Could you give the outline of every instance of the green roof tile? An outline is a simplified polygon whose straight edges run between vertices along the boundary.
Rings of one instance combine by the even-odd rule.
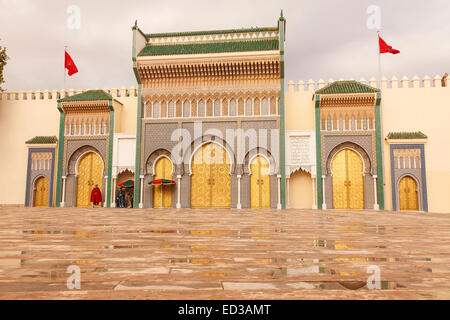
[[[420,131],[416,131],[418,132],[389,132],[387,136],[388,139],[426,139],[427,137],[425,134]]]
[[[353,80],[349,80],[347,81],[336,81],[320,89],[315,92],[317,94],[336,94],[357,93],[373,93],[380,92],[380,90],[376,88],[369,86]]]
[[[112,96],[106,93],[105,91],[101,90],[88,90],[88,91],[78,94],[64,98],[58,100],[58,102],[66,102],[81,101],[85,101],[106,100],[112,100]]]
[[[279,50],[279,40],[271,40],[238,41],[206,43],[188,44],[162,45],[148,45],[142,49],[138,56],[166,55],[185,54],[211,53],[228,52],[256,51],[271,50]]]
[[[200,31],[182,32],[168,33],[164,33],[146,34],[145,37],[148,38],[171,37],[182,36],[207,35],[218,34],[246,33],[251,32],[278,31],[278,27],[266,27],[262,28],[246,28],[238,29],[218,30]]]
[[[26,144],[52,144],[57,142],[58,140],[56,136],[36,136],[26,141]]]

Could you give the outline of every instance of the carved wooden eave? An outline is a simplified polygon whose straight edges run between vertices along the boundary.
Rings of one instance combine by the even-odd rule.
[[[61,103],[61,107],[65,113],[79,113],[102,112],[109,112],[110,110],[109,101],[105,100],[100,100],[96,101],[87,101],[65,102]]]
[[[278,79],[280,75],[280,64],[278,56],[273,58],[255,59],[244,60],[240,59],[234,60],[232,59],[216,61],[186,61],[176,63],[172,62],[160,63],[144,63],[138,65],[138,71],[141,79],[162,79],[185,78],[213,78],[226,80],[236,78],[269,79]]]
[[[339,94],[325,95],[321,95],[320,100],[320,107],[374,107],[376,100],[376,96],[373,92],[369,94]]]

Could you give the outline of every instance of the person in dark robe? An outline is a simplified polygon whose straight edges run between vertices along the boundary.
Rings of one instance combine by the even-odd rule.
[[[97,205],[101,204],[102,200],[102,194],[100,189],[98,186],[98,184],[96,184],[91,193],[91,201],[93,204],[93,208]]]
[[[118,192],[117,197],[118,207],[123,208],[125,207],[125,193],[124,188],[121,187],[119,191]]]

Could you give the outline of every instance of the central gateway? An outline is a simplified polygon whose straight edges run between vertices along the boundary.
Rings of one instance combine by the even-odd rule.
[[[191,208],[229,208],[231,203],[230,174],[230,164],[227,158],[226,151],[220,146],[214,143],[207,143],[200,148],[194,155],[192,163],[191,192]]]
[[[282,152],[284,141],[282,125],[284,105],[282,84],[284,28],[285,19],[281,16],[274,27],[145,34],[135,25],[133,29],[133,65],[138,84],[137,134],[136,138],[135,207],[146,208],[156,207],[189,208],[282,208],[283,190]],[[162,176],[163,170],[165,179],[172,179],[175,183],[161,193],[161,188],[151,185],[152,181]],[[171,163],[171,170],[164,170],[162,165]]]

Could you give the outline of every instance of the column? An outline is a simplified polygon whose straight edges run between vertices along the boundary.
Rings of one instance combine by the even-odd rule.
[[[277,209],[281,209],[282,208],[281,203],[281,175],[279,174],[277,175],[278,183],[278,198]]]
[[[108,176],[104,176],[105,181],[103,185],[106,186],[104,190],[105,190],[104,194],[103,197],[104,195],[103,207],[107,208],[107,200],[108,184]]]
[[[379,210],[378,198],[377,189],[377,175],[375,175],[373,176],[374,190],[374,210]]]
[[[238,183],[238,194],[237,205],[237,209],[241,209],[242,208],[241,201],[241,177],[242,177],[241,175],[237,175]]]
[[[312,177],[312,209],[317,209],[316,198],[316,177]]]
[[[322,209],[325,210],[327,209],[326,204],[326,197],[325,188],[326,190],[325,184],[325,180],[326,176],[322,176],[322,188],[323,196],[322,205]]]
[[[60,206],[63,207],[65,206],[65,197],[66,181],[67,177],[66,176],[62,176],[62,197],[61,201]]]
[[[290,206],[290,185],[289,187],[290,183],[289,184],[290,180],[290,176],[286,176],[286,189],[287,203],[287,207],[289,210]]]
[[[177,201],[176,208],[181,208],[181,175],[177,175]]]
[[[144,181],[144,175],[140,175],[140,195],[139,204],[139,208],[143,208],[143,197]]]
[[[116,181],[117,177],[115,176],[113,176],[112,180],[113,188],[111,200],[111,206],[112,208],[116,207],[116,200],[115,202],[116,194]]]

